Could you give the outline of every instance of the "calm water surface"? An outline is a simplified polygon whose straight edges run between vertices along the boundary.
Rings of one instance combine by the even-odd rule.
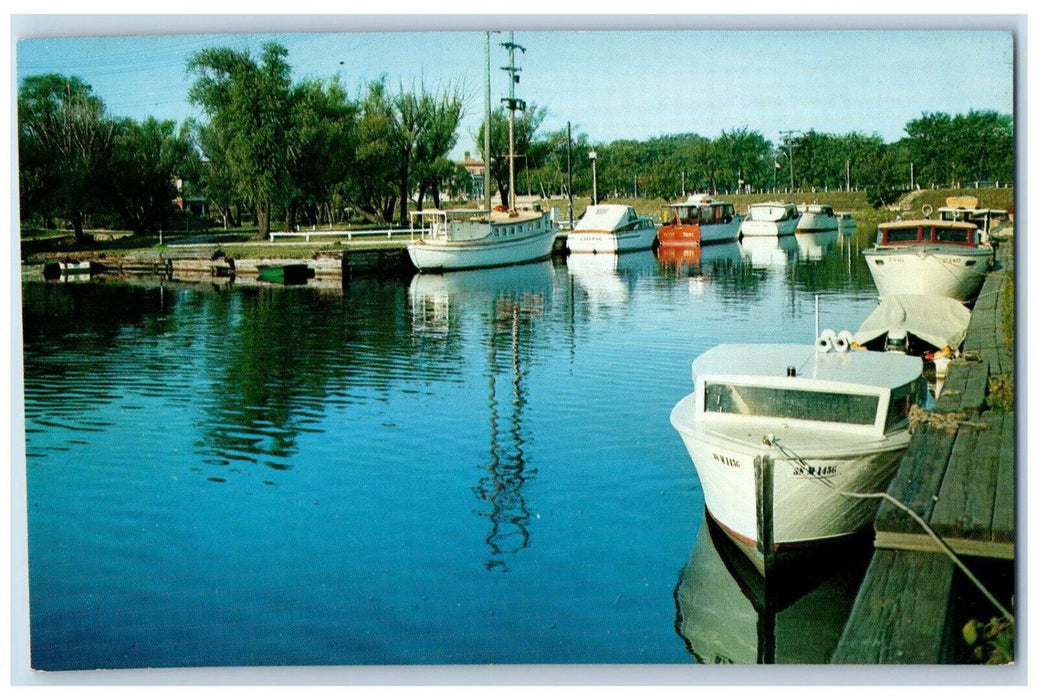
[[[164,283],[22,284],[32,663],[38,669],[343,664],[682,663],[741,660],[742,631],[734,624],[692,625],[689,600],[715,613],[737,601],[744,588],[694,582],[730,575],[704,538],[702,494],[690,460],[668,418],[672,405],[691,390],[690,362],[714,343],[740,341],[813,342],[817,294],[821,327],[856,329],[876,304],[875,291],[858,251],[868,235],[860,230],[853,240],[832,236],[707,247],[698,258],[667,262],[648,252],[398,280],[356,280],[346,289],[193,286]]]

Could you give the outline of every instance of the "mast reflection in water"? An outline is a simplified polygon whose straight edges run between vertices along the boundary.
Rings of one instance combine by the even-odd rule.
[[[463,271],[436,275],[418,274],[411,281],[410,290],[416,333],[427,333],[432,337],[445,338],[450,335],[452,322],[459,320],[450,313],[465,304],[471,308],[483,306],[489,310],[486,371],[488,384],[489,458],[473,491],[485,505],[475,512],[491,521],[486,541],[491,553],[485,564],[486,569],[507,571],[509,559],[529,545],[531,516],[522,488],[536,472],[527,465],[524,453],[523,414],[526,404],[524,360],[536,320],[544,314],[546,294],[552,289],[553,273],[550,262],[499,269]],[[508,386],[504,394],[499,388],[499,382]]]

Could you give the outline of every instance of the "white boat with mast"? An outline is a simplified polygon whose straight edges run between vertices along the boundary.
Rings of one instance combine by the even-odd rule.
[[[502,45],[509,51],[509,65],[503,69],[510,73],[510,96],[502,99],[509,111],[509,188],[507,205],[491,208],[490,203],[490,188],[485,186],[486,210],[426,210],[413,212],[411,216],[411,241],[407,248],[410,259],[419,271],[429,272],[499,267],[547,259],[552,252],[559,225],[550,212],[537,207],[520,210],[516,206],[514,161],[515,157],[514,130],[515,110],[525,110],[525,101],[516,98],[514,88],[519,70],[515,65],[515,49],[525,52],[523,47],[514,43],[514,35],[510,34],[510,40]],[[485,159],[489,161],[490,108],[487,97],[485,120]],[[487,44],[487,93],[489,97],[489,48]]]
[[[815,344],[737,344],[716,346],[696,358],[692,365],[694,391],[676,404],[669,419],[686,446],[702,484],[707,512],[764,574],[777,556],[852,535],[871,525],[880,500],[859,497],[886,489],[909,442],[909,418],[912,407],[924,403],[926,391],[922,359],[901,354],[850,349],[851,332],[824,331]]]

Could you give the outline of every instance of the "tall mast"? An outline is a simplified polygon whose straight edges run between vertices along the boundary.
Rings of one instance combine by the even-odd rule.
[[[501,98],[506,104],[510,112],[509,125],[509,196],[508,209],[513,212],[516,208],[515,204],[514,135],[514,118],[516,109],[525,111],[525,102],[515,98],[515,86],[519,81],[519,73],[522,69],[515,66],[514,55],[516,48],[525,54],[525,48],[514,43],[514,32],[509,32],[509,42],[501,44],[509,51],[509,65],[501,68],[510,74],[509,98]]]

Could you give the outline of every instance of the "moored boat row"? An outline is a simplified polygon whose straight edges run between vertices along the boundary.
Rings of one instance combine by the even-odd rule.
[[[963,342],[971,314],[966,304],[974,299],[995,258],[984,225],[1000,220],[970,202],[960,207],[949,201],[939,217],[880,223],[875,246],[863,252],[881,300],[856,333],[824,331],[813,346],[770,344],[729,344],[716,346],[694,359],[692,366],[693,391],[675,405],[669,419],[681,438],[700,478],[708,515],[764,574],[781,554],[844,538],[871,526],[879,501],[876,496],[886,490],[909,443],[909,415],[928,401],[924,359],[934,365],[938,381]],[[757,221],[767,220],[775,232],[794,217],[787,208],[772,204]],[[838,228],[848,219],[823,206],[818,211]],[[799,214],[805,218],[811,207],[804,207]]]

